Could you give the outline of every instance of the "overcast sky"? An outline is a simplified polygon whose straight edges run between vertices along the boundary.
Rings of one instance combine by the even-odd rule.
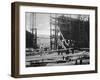
[[[50,14],[36,14],[37,16],[37,20],[36,18],[37,25],[36,23],[37,27],[37,30],[38,34],[49,35],[50,35]]]
[[[49,18],[50,14],[46,14],[36,13],[36,25],[38,37],[40,35],[50,35],[50,16]],[[27,13],[26,16],[26,30],[30,31],[30,26],[31,28],[32,23],[35,24],[33,23],[34,19],[34,16],[32,16],[32,13]]]

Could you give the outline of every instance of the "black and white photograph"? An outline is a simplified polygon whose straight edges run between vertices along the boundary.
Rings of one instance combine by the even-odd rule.
[[[65,75],[80,74],[93,73],[97,73],[97,62],[98,58],[97,51],[97,31],[97,7],[93,6],[70,5],[56,4],[35,3],[21,2],[15,2],[12,5],[12,54],[11,59],[12,63],[12,76],[15,77],[33,77],[48,76]]]
[[[26,39],[25,46],[25,66],[28,67],[33,67],[50,66],[60,66],[77,65],[89,65],[90,63],[90,38],[89,34],[90,28],[90,15],[82,14],[70,14],[64,13],[66,14],[58,13],[49,13],[31,12],[25,12],[25,41]]]

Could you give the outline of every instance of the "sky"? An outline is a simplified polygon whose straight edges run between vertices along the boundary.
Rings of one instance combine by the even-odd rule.
[[[42,14],[42,13],[36,13],[36,28],[37,28],[37,33],[39,37],[40,35],[50,35],[50,17],[49,16],[50,16],[50,14]],[[33,27],[31,25],[33,25],[34,24],[33,21],[34,21],[34,16],[32,16],[32,13],[28,13],[26,14],[26,30],[28,30],[30,32],[30,27]],[[33,24],[32,24],[33,23]]]
[[[38,14],[40,13],[36,14],[37,16],[37,20],[36,18],[37,25],[36,23],[37,27],[37,34],[40,35],[38,34],[46,35],[50,35],[50,16],[49,18],[50,14]]]

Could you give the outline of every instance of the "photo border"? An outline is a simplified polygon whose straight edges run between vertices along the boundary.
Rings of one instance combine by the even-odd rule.
[[[95,6],[86,6],[74,5],[70,5],[54,4],[39,3],[19,2],[13,2],[11,5],[11,76],[16,78],[31,77],[35,77],[48,76],[52,76],[65,75],[80,74],[93,73],[97,73],[98,69],[97,71],[97,58],[98,60],[97,55],[97,7]],[[50,73],[34,74],[24,74],[20,75],[19,72],[20,72],[20,68],[19,65],[20,67],[19,61],[20,63],[20,59],[19,56],[20,58],[19,54],[20,56],[19,51],[19,44],[20,46],[19,42],[20,40],[19,38],[20,32],[19,28],[20,20],[19,21],[20,11],[19,13],[20,6],[33,6],[46,7],[50,7],[61,8],[65,8],[80,9],[85,9],[94,10],[95,12],[95,70],[83,71],[67,72],[60,72]]]

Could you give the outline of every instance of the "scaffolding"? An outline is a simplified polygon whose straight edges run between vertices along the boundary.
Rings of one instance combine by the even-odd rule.
[[[33,13],[33,23],[32,28],[33,40],[33,48],[35,48],[36,50],[37,46],[37,30],[36,25],[37,27],[36,22],[36,13]]]
[[[60,22],[58,18],[57,14],[50,14],[50,44],[51,50],[55,50],[62,49],[67,50],[66,46],[69,46],[69,44],[64,37],[60,29],[59,24],[65,24],[61,22]]]
[[[26,12],[26,16],[25,14],[26,18],[26,37],[27,41],[26,39],[27,46],[25,47],[29,48],[33,48],[33,49],[37,48],[37,34],[36,21],[36,13],[32,13]]]
[[[72,44],[76,43],[75,44],[75,46],[79,46],[80,48],[82,41],[84,45],[85,42],[89,43],[88,28],[87,31],[86,33],[86,26],[88,27],[89,25],[88,26],[89,18],[87,14],[87,16],[85,15],[79,15],[65,14],[61,14],[51,13],[47,15],[51,16],[49,17],[50,19],[50,48],[51,50],[55,50],[62,49],[67,50],[67,48],[72,48]],[[30,32],[32,36],[31,40],[32,38],[33,49],[36,49],[38,47],[37,42],[37,24],[36,26],[37,22],[36,19],[38,15],[37,13],[27,13],[30,14],[30,22],[29,20],[30,26],[29,24],[30,28]],[[88,22],[85,21],[87,20]],[[74,18],[75,17],[77,18]]]

